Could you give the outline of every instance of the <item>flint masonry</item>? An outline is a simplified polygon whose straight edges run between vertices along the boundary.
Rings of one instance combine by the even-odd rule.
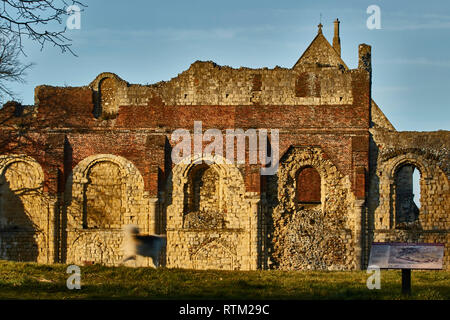
[[[358,45],[359,64],[352,70],[342,61],[338,19],[331,45],[324,36],[321,23],[314,39],[292,68],[237,69],[199,61],[170,81],[147,85],[130,84],[113,73],[101,73],[89,85],[81,87],[38,86],[35,90],[35,105],[26,106],[13,102],[6,103],[0,112],[0,259],[46,263],[98,263],[117,266],[122,258],[123,225],[133,223],[144,233],[167,234],[167,246],[163,260],[167,267],[203,269],[249,270],[275,268],[289,270],[299,269],[352,270],[366,267],[371,243],[375,241],[388,241],[445,243],[444,268],[449,269],[450,149],[450,131],[397,132],[371,96],[371,46],[363,44]],[[280,166],[274,175],[261,175],[261,164],[205,163],[203,154],[193,154],[188,163],[172,163],[171,154],[174,144],[170,137],[174,130],[184,128],[193,133],[194,121],[201,121],[204,129],[275,129],[279,131]],[[414,203],[412,176],[414,169],[420,172],[420,207]],[[152,264],[147,258],[139,258],[137,265],[146,266]]]

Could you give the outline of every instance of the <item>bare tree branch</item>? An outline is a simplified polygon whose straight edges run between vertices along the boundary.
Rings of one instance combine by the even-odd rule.
[[[14,99],[15,95],[6,83],[11,82],[16,82],[23,83],[25,82],[24,78],[26,74],[26,70],[30,68],[33,65],[31,63],[27,64],[22,63],[19,58],[21,52],[18,44],[18,40],[16,37],[6,38],[0,36],[0,101],[9,98]]]
[[[0,5],[0,35],[9,38],[14,37],[18,39],[19,48],[23,53],[23,48],[22,39],[26,37],[40,44],[42,50],[47,43],[49,43],[60,48],[62,52],[68,51],[75,55],[74,51],[71,48],[71,39],[66,36],[65,18],[69,16],[67,8],[72,5],[76,5],[80,7],[87,7],[79,1],[71,0],[1,0]],[[64,24],[63,28],[56,31],[52,30],[55,24]]]

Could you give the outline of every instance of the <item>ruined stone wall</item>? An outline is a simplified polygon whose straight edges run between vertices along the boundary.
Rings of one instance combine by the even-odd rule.
[[[450,158],[449,154],[450,146],[450,135],[448,131],[426,132],[397,132],[372,129],[370,181],[368,203],[368,248],[372,241],[385,242],[413,242],[442,243],[446,244],[444,256],[444,268],[450,269],[450,254],[448,246],[450,226],[448,211],[450,207],[449,168]],[[417,216],[414,212],[415,221],[397,221],[399,211],[397,192],[403,187],[396,185],[400,182],[396,177],[397,171],[406,165],[414,166],[420,173],[420,209]]]
[[[35,87],[35,106],[23,106],[13,102],[0,109],[0,251],[0,258],[50,262],[119,264],[123,257],[123,224],[137,224],[142,233],[162,233],[167,235],[167,248],[163,259],[168,267],[204,269],[251,270],[262,268],[339,270],[358,269],[367,262],[371,241],[419,241],[448,243],[449,173],[449,132],[419,133],[398,133],[371,97],[371,47],[365,44],[358,45],[358,68],[350,70],[341,59],[340,54],[325,38],[320,24],[318,34],[293,68],[234,68],[198,61],[171,80],[148,85],[130,84],[113,73],[101,73],[89,85],[77,88],[44,86]],[[260,176],[261,164],[238,164],[225,161],[206,165],[202,162],[213,156],[196,154],[189,155],[186,163],[172,164],[171,152],[175,144],[171,139],[172,131],[182,128],[190,131],[192,140],[194,121],[202,121],[202,132],[214,128],[225,134],[227,129],[276,129],[279,133],[279,153],[282,157],[276,176]],[[415,166],[421,173],[421,206],[418,214],[408,215],[408,221],[401,221],[410,203],[410,176],[399,172],[406,166]],[[313,168],[319,177],[297,175],[303,168]],[[151,265],[147,258],[139,258],[134,265]],[[445,255],[445,267],[449,268],[448,244]],[[247,161],[252,151],[248,145],[245,151]],[[307,184],[320,184],[313,189],[304,189]],[[30,156],[20,160],[18,154]],[[21,189],[33,189],[28,194]]]
[[[66,187],[64,212],[62,216],[67,218],[67,233],[63,238],[67,252],[66,262],[79,264],[87,262],[100,263],[107,265],[119,265],[123,259],[122,243],[123,239],[123,225],[134,224],[138,226],[141,232],[148,233],[149,227],[148,197],[144,191],[144,185],[142,177],[133,164],[127,160],[117,156],[104,154],[91,156],[83,160],[75,167]],[[148,265],[149,260],[145,259],[142,265]]]
[[[344,70],[325,68],[309,71],[277,68],[273,69],[236,69],[221,67],[209,62],[196,62],[188,70],[170,81],[147,86],[130,85],[115,75],[107,73],[101,74],[87,87],[77,88],[56,88],[44,86],[35,89],[39,111],[49,119],[46,125],[70,132],[68,139],[73,152],[73,163],[87,156],[98,153],[118,154],[132,161],[137,165],[143,176],[145,185],[154,197],[161,191],[170,170],[170,164],[163,160],[167,155],[166,145],[170,143],[170,132],[181,127],[192,131],[194,121],[201,121],[204,129],[217,128],[224,130],[231,128],[271,128],[280,129],[282,152],[292,145],[319,145],[327,149],[327,153],[344,173],[349,175],[355,190],[361,190],[361,185],[356,189],[355,166],[364,167],[368,150],[356,151],[349,144],[348,138],[367,134],[370,113],[370,74],[364,70]],[[241,104],[231,101],[213,105],[205,105],[222,90],[220,79],[226,79],[235,90],[249,90],[259,92],[262,98],[257,102],[248,101]],[[107,80],[115,94],[114,104],[119,106],[117,117],[108,119],[95,118],[96,103],[101,105],[102,84]],[[319,99],[316,92],[311,97],[295,97],[301,74],[318,81],[321,93]],[[194,93],[196,106],[187,106],[183,101],[173,96],[172,91],[185,91],[193,86],[199,89]],[[250,179],[246,172],[244,178],[247,186],[252,186],[251,191],[258,191],[255,177]],[[250,96],[248,92],[243,94],[241,103]],[[289,77],[291,85],[281,84]],[[135,94],[134,98],[127,96],[126,91]],[[345,95],[351,95],[351,100],[346,101]],[[294,100],[286,99],[290,95],[295,96]],[[330,103],[320,100],[329,99]],[[346,143],[339,143],[341,139]]]
[[[35,107],[36,111],[30,124],[30,128],[35,128],[41,131],[45,131],[50,128],[69,128],[72,130],[76,130],[80,128],[91,128],[97,126],[98,121],[94,116],[94,92],[88,87],[65,87],[39,86],[35,88]]]
[[[165,205],[167,216],[166,228],[167,232],[167,266],[200,269],[250,270],[255,269],[258,257],[258,249],[256,241],[257,219],[258,213],[250,203],[249,196],[245,191],[244,182],[241,172],[235,165],[212,163],[205,172],[214,171],[213,175],[219,176],[214,182],[214,189],[210,185],[208,191],[213,193],[204,198],[200,197],[199,207],[209,210],[211,206],[203,205],[201,201],[216,202],[220,196],[220,204],[215,205],[213,209],[220,209],[213,214],[223,217],[223,223],[218,223],[213,219],[207,219],[200,223],[192,223],[193,219],[192,215],[203,218],[200,211],[189,212],[185,205],[185,200],[189,195],[186,187],[198,171],[198,166],[202,166],[202,161],[210,159],[202,157],[193,157],[187,164],[181,163],[176,165],[169,180]]]
[[[126,85],[115,79],[117,90],[117,105],[132,106],[145,106],[152,102],[157,96],[165,105],[251,105],[256,104],[279,105],[314,105],[353,104],[352,83],[352,71],[327,70],[323,72],[312,72],[306,73],[278,67],[274,69],[252,69],[246,68],[234,69],[230,67],[219,66],[211,62],[203,62],[197,61],[187,70],[168,82],[163,82],[153,85],[146,86],[138,85]],[[313,77],[316,84],[316,89],[312,95],[310,91],[302,95],[298,94],[299,85],[309,77]],[[107,88],[108,92],[112,89]]]
[[[448,142],[448,133],[395,133],[393,127],[372,99],[370,49],[367,45],[360,46],[359,68],[350,71],[323,36],[318,36],[293,68],[256,69],[223,67],[210,62],[196,62],[187,70],[171,80],[150,85],[132,85],[110,73],[102,73],[88,86],[76,88],[36,87],[36,106],[25,108],[11,104],[0,110],[1,136],[9,139],[15,131],[23,133],[26,127],[33,143],[21,144],[19,134],[13,140],[1,144],[2,154],[22,153],[32,155],[43,168],[43,191],[48,202],[45,212],[55,224],[47,223],[47,259],[72,263],[94,262],[117,266],[122,258],[123,224],[136,223],[143,233],[166,233],[168,242],[165,258],[168,267],[234,269],[248,270],[263,267],[290,269],[355,269],[367,260],[371,241],[399,239],[448,242],[448,221],[445,210],[448,206]],[[262,128],[279,130],[281,164],[276,176],[262,177],[259,163],[254,165],[229,163],[207,167],[199,174],[201,156],[195,155],[188,164],[174,165],[169,157],[175,143],[169,139],[173,130],[183,128],[193,132],[194,121],[201,121],[204,129],[246,129]],[[397,229],[395,174],[405,162],[420,169],[422,190],[418,229]],[[298,198],[299,182],[298,171],[306,167],[313,167],[320,174],[320,201],[304,201]],[[369,127],[372,134],[369,169]],[[150,265],[149,261],[143,258],[136,265]],[[300,186],[318,180],[305,178]],[[5,179],[12,179],[6,169]],[[8,200],[8,207],[18,207]]]
[[[83,130],[93,128],[120,128],[135,129],[139,128],[166,129],[181,128],[192,125],[193,120],[209,122],[208,126],[216,128],[243,128],[256,126],[270,128],[344,128],[366,127],[369,110],[370,96],[370,74],[363,69],[343,70],[325,68],[311,71],[276,68],[272,69],[236,69],[218,66],[210,62],[196,62],[186,71],[169,81],[146,86],[129,84],[114,74],[104,73],[99,75],[89,86],[76,88],[59,88],[47,86],[40,86],[35,89],[36,111],[35,123],[42,122],[48,128],[67,128],[73,130]],[[284,113],[279,112],[281,106]],[[308,89],[311,85],[315,90]]]
[[[20,261],[35,261],[43,263],[52,262],[53,248],[54,241],[53,236],[54,221],[49,202],[43,188],[44,177],[42,169],[34,159],[24,155],[0,156],[0,259],[10,259]]]
[[[118,181],[117,176],[123,172],[124,165],[117,163],[111,164],[111,159],[95,161],[95,165],[89,165],[84,160],[104,154],[115,155],[133,163],[143,178],[144,192],[149,197],[143,204],[133,204],[135,208],[148,213],[145,224],[139,224],[142,232],[168,233],[167,265],[191,268],[253,269],[268,266],[270,242],[266,237],[272,221],[260,195],[262,189],[259,166],[239,166],[239,175],[230,169],[219,169],[219,183],[209,184],[209,189],[220,190],[218,194],[203,199],[212,200],[213,206],[206,205],[202,208],[220,207],[219,211],[203,210],[202,214],[189,213],[185,216],[183,197],[172,203],[171,177],[174,169],[169,161],[171,148],[169,140],[171,129],[180,126],[192,130],[193,120],[203,120],[204,130],[211,127],[230,128],[266,127],[280,129],[280,155],[293,145],[321,145],[326,152],[326,157],[331,159],[356,190],[364,189],[364,184],[354,185],[355,166],[366,166],[367,152],[363,143],[354,143],[364,138],[368,122],[368,104],[370,96],[363,93],[367,85],[352,84],[357,103],[352,106],[285,106],[282,113],[278,106],[198,106],[194,108],[182,106],[152,106],[140,110],[131,117],[131,108],[120,108],[117,119],[83,121],[83,117],[71,128],[65,128],[69,121],[51,130],[52,145],[60,148],[62,153],[56,157],[61,173],[50,171],[48,178],[64,182],[57,188],[66,198],[60,205],[59,240],[60,251],[58,261],[81,264],[85,262],[92,262],[115,265],[122,259],[120,248],[123,236],[120,229],[106,224],[94,229],[89,228],[90,222],[86,219],[88,228],[83,228],[83,208],[98,210],[103,221],[108,216],[104,209],[117,206],[110,203],[126,202],[123,197],[117,197],[118,190],[124,190],[126,183]],[[171,228],[171,217],[178,212],[182,213],[184,226]],[[78,108],[94,119],[92,112],[93,104],[85,104],[81,99]],[[83,171],[83,179],[74,182],[72,172]],[[147,121],[144,125],[150,128],[141,128],[141,121]],[[45,158],[41,162],[46,166],[49,159]],[[121,216],[115,210],[110,216]],[[137,264],[147,265],[148,260]],[[70,222],[78,216],[77,223]],[[71,116],[69,108],[65,114]],[[90,128],[90,121],[96,122]],[[124,219],[122,225],[130,221]]]
[[[354,196],[351,191],[351,184],[348,178],[341,174],[319,147],[303,147],[301,148],[291,148],[282,159],[276,177],[272,177],[268,182],[268,220],[272,230],[268,232],[271,240],[269,255],[273,267],[287,270],[302,269],[341,270],[356,268],[354,249],[356,245],[354,236],[355,228],[355,214],[353,208]],[[321,203],[311,206],[306,206],[296,200],[296,186],[297,172],[304,167],[312,167],[318,171],[321,177]]]

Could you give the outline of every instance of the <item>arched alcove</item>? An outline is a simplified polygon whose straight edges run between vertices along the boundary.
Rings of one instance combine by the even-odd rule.
[[[83,191],[83,228],[120,228],[123,223],[123,211],[126,200],[124,197],[124,190],[126,186],[126,181],[122,176],[121,170],[120,166],[113,162],[109,161],[97,162],[89,168],[87,175],[87,182],[84,186]]]
[[[43,188],[44,179],[44,175],[41,167],[37,161],[25,155],[9,155],[0,157],[0,259],[20,261],[49,262],[48,242],[49,218],[47,210],[47,203]]]
[[[219,173],[212,167],[206,164],[200,164],[191,168],[184,189],[184,227],[193,228],[222,228],[224,225],[224,212],[226,212],[226,206],[222,202],[223,196],[221,193],[222,189],[220,183],[221,179]]]
[[[212,268],[216,269],[249,268],[250,260],[256,258],[251,250],[250,237],[250,230],[257,227],[249,224],[250,214],[250,204],[246,197],[244,179],[237,166],[218,156],[197,156],[188,158],[175,165],[168,179],[167,188],[167,226],[167,267],[183,267],[205,269]],[[224,250],[223,246],[206,246],[211,238],[226,242],[228,250]],[[239,247],[240,255],[236,254]]]
[[[143,233],[147,233],[149,228],[149,219],[148,200],[144,195],[144,181],[139,171],[132,162],[122,157],[109,154],[100,154],[87,157],[78,163],[67,181],[65,197],[65,218],[67,222],[66,232],[63,236],[67,253],[65,262],[82,264],[86,261],[111,265],[117,265],[121,263],[123,252],[122,248],[123,236],[123,225],[130,224],[136,224]]]
[[[321,177],[318,170],[311,166],[307,166],[302,168],[297,172],[296,179],[296,197],[297,201],[301,204],[321,204]]]
[[[119,89],[128,86],[128,83],[113,73],[105,72],[100,74],[90,83],[89,87],[93,90],[93,94],[94,106],[93,114],[95,118],[99,118],[103,120],[116,119],[119,109],[119,96],[118,98]]]

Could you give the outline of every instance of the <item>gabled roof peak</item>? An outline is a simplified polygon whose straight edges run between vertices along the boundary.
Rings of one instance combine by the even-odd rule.
[[[340,56],[340,52],[338,53],[334,47],[330,44],[323,34],[322,29],[323,26],[321,22],[318,26],[318,32],[316,36],[308,47],[293,67],[294,69],[304,67],[308,68],[313,67],[313,68],[322,66],[340,68],[348,69],[348,68]],[[339,45],[340,47],[340,40]]]

